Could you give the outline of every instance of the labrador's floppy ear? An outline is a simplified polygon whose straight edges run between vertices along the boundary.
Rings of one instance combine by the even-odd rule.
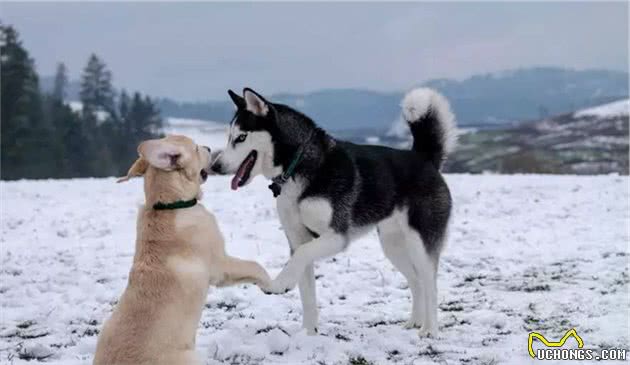
[[[245,88],[243,91],[244,97],[246,104],[246,109],[254,114],[258,116],[266,116],[269,111],[269,106],[266,100],[261,96],[253,90],[249,88]]]
[[[181,146],[171,143],[164,139],[155,139],[142,142],[138,148],[138,151],[141,157],[147,161],[150,165],[161,170],[170,171],[183,167],[184,162],[189,158],[187,151]]]
[[[134,177],[138,177],[144,175],[148,167],[149,163],[140,156],[132,165],[128,171],[127,175],[118,179],[117,183],[125,182]]]
[[[234,92],[230,89],[229,91],[228,89],[228,93],[233,102],[237,108],[238,109],[244,109],[246,108],[246,104],[245,99]]]

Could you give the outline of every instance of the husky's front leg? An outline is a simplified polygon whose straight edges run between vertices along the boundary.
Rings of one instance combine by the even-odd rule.
[[[316,284],[314,270],[314,265],[312,264],[306,266],[304,273],[301,277],[298,284],[303,308],[303,326],[306,330],[308,335],[315,335],[317,332],[318,316],[318,312],[316,294]]]
[[[314,264],[306,265],[304,273],[301,277],[298,284],[299,288],[303,311],[303,326],[306,330],[308,335],[313,335],[317,333],[318,315],[316,292],[316,284],[314,270]],[[310,233],[302,226],[295,222],[294,224],[286,228],[286,235],[290,245],[291,256],[302,245],[313,239]]]
[[[286,293],[296,285],[298,280],[304,273],[307,266],[311,265],[317,260],[333,255],[342,251],[346,246],[348,241],[346,236],[335,232],[327,232],[319,237],[297,248],[284,268],[278,276],[271,282],[269,287],[261,289],[267,293],[280,294]]]
[[[290,246],[291,256],[302,245],[312,240],[313,237],[299,219],[297,204],[295,202],[295,197],[290,194],[284,194],[278,200],[278,212]],[[313,264],[309,264],[305,269],[299,280],[300,299],[301,299],[303,311],[303,326],[309,335],[313,335],[317,333],[318,313],[316,293],[316,284]]]

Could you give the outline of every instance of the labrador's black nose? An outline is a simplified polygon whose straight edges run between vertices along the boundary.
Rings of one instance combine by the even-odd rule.
[[[205,146],[202,146],[209,152],[207,153],[211,153],[211,149],[209,147]]]

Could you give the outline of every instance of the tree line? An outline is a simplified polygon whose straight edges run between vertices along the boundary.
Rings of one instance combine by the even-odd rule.
[[[1,121],[0,140],[1,154],[0,177],[4,180],[22,179],[122,176],[137,156],[136,148],[140,141],[158,137],[162,129],[162,119],[159,111],[151,98],[138,92],[130,94],[125,91],[116,93],[112,83],[112,73],[96,54],[91,54],[81,76],[80,102],[68,103],[66,96],[68,81],[68,70],[63,63],[58,63],[52,92],[46,94],[40,89],[39,78],[32,59],[20,40],[18,32],[11,26],[0,24]]]

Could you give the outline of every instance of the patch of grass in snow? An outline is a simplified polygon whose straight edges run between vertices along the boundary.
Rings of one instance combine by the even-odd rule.
[[[335,336],[336,339],[347,342],[350,341],[350,340],[351,339],[346,336],[339,333],[338,332]]]
[[[216,305],[215,305],[208,303],[204,306],[209,309],[210,309],[214,307],[220,309],[225,310],[223,311],[229,312],[236,308],[238,304],[223,302],[225,301],[223,301],[216,303]]]
[[[487,280],[493,281],[497,281],[497,278],[495,277],[488,278],[486,275],[480,274],[475,274],[469,274],[464,277],[462,282],[459,283],[453,286],[456,288],[460,288],[469,286],[472,284],[477,283],[481,286],[485,286]]]
[[[477,274],[470,274],[472,275],[468,275],[464,278],[464,282],[472,282],[478,280],[485,279],[486,277],[485,275]]]
[[[463,306],[461,302],[462,301],[454,300],[443,303],[445,302],[440,303],[439,308],[441,310],[447,312],[459,312],[464,310]]]
[[[287,336],[291,336],[290,335],[287,331],[282,328],[278,326],[267,326],[267,327],[260,329],[259,328],[256,332],[256,334],[267,333],[274,329],[277,329],[281,331],[287,335]]]
[[[549,331],[555,334],[562,334],[563,329],[568,328],[573,328],[578,326],[567,319],[563,317],[556,316],[552,316],[544,319],[539,317],[534,314],[527,314],[523,319],[524,323],[523,327],[527,332],[536,331]],[[563,313],[563,316],[565,316],[570,312],[566,309]]]
[[[348,363],[350,365],[373,365],[375,364],[367,360],[362,356],[358,356],[356,357],[350,357]]]
[[[19,269],[6,269],[1,272],[11,276],[18,276],[22,275],[23,271]]]
[[[229,364],[237,364],[241,365],[250,364],[261,364],[261,363],[260,359],[256,359],[247,354],[235,354],[227,358],[223,359],[223,362]]]
[[[602,254],[602,258],[607,258],[611,256],[612,255],[618,256],[619,257],[623,257],[629,255],[626,253],[621,251],[619,252],[605,252]]]
[[[423,356],[427,356],[432,359],[436,359],[440,357],[441,354],[443,354],[443,351],[436,350],[430,343],[426,348],[418,353],[418,355]]]
[[[82,334],[78,337],[83,337],[87,336],[89,337],[98,335],[101,332],[97,329],[88,327],[90,328],[86,328]]]
[[[470,358],[459,358],[460,364],[466,364],[485,365],[496,365],[499,363],[496,359],[492,358],[488,359],[481,359],[478,357],[474,356]]]
[[[443,323],[441,327],[443,329],[447,329],[452,327],[465,325],[469,325],[472,323],[468,320],[464,319],[460,320],[459,318],[454,315],[451,315],[451,316],[443,320]]]
[[[387,360],[391,360],[390,361],[395,359],[399,359],[401,354],[399,350],[393,350],[387,352]]]
[[[27,320],[25,321],[20,323],[16,325],[16,327],[23,329],[27,328],[35,324],[36,324],[36,322],[32,320]]]
[[[385,325],[399,325],[406,321],[403,320],[398,320],[400,321],[379,321],[370,323],[366,326],[369,328],[372,328]]]
[[[219,330],[224,328],[224,324],[226,320],[230,321],[233,317],[223,319],[219,318],[213,318],[206,320],[202,320],[200,324],[205,329],[213,328],[214,329]]]
[[[372,300],[365,302],[365,305],[368,306],[380,304],[385,304],[385,301],[381,300]]]
[[[549,285],[547,284],[540,284],[528,283],[526,282],[519,285],[513,285],[509,287],[508,288],[509,291],[520,291],[529,293],[533,292],[550,291],[551,289]]]
[[[494,337],[487,337],[483,339],[481,343],[483,347],[484,346],[488,346],[493,344],[497,342],[498,342],[498,338]]]

